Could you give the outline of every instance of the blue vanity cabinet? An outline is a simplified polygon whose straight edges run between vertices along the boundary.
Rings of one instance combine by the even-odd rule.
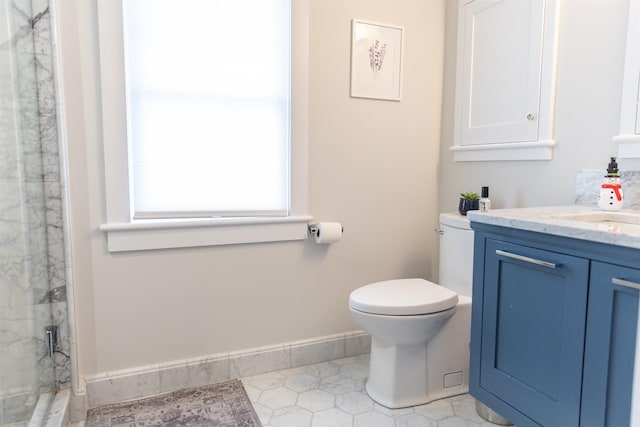
[[[640,286],[640,250],[472,222],[475,238],[470,371],[469,393],[518,426],[571,427],[629,426]]]
[[[589,295],[589,301],[582,398],[582,426],[630,426],[631,395],[634,366],[638,309],[640,286],[640,270],[592,261]]]
[[[509,398],[505,403],[526,417],[517,421],[498,411],[519,426],[531,425],[554,426],[577,426],[579,420],[580,398],[587,301],[587,285],[589,273],[589,260],[499,240],[487,239],[485,243],[484,268],[484,289],[482,300],[479,391]]]

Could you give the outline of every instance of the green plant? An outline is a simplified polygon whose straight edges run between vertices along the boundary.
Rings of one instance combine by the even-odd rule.
[[[467,192],[463,193],[460,193],[460,198],[466,200],[479,200],[480,198],[479,194],[475,192]]]

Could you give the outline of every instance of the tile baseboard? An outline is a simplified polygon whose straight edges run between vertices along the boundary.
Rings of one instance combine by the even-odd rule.
[[[106,373],[86,378],[86,394],[84,399],[72,398],[72,422],[83,421],[82,414],[86,415],[86,409],[107,404],[148,397],[184,388],[210,384],[279,370],[299,367],[327,361],[369,353],[371,342],[370,336],[361,330],[281,344],[207,356],[203,357]]]

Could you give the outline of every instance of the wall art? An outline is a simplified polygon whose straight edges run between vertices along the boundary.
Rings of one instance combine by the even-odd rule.
[[[351,71],[351,86],[350,93],[351,97],[391,100],[397,101],[401,100],[401,81],[403,37],[403,28],[394,26],[352,19],[352,28]]]

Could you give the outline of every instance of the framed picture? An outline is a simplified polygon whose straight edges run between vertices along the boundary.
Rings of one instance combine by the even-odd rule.
[[[353,19],[352,27],[351,72],[350,97],[392,100],[397,101],[401,100],[401,81],[403,37],[403,28],[399,27]]]

